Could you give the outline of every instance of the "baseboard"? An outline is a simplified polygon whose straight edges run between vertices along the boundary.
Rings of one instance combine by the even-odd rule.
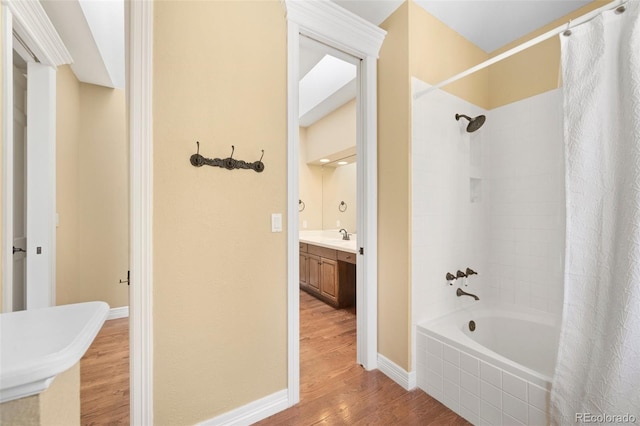
[[[245,405],[226,413],[198,424],[200,426],[247,426],[264,419],[289,407],[288,400],[288,390],[284,389]]]
[[[122,306],[124,307],[112,308],[111,308],[108,315],[107,320],[111,320],[120,318],[124,318],[129,317],[129,306]]]
[[[417,387],[416,378],[416,371],[408,372],[384,356],[378,353],[378,369],[387,376],[406,390],[412,390]]]

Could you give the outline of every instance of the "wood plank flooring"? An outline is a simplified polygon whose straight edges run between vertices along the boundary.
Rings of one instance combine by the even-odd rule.
[[[128,331],[129,325],[128,317],[107,321],[86,353],[81,360],[81,422],[82,426],[113,425],[129,425],[129,335]]]
[[[420,390],[408,392],[379,371],[368,372],[355,363],[356,355],[356,319],[354,310],[337,310],[302,291],[300,297],[300,316],[301,402],[297,405],[262,421],[259,425],[440,425],[469,425],[466,421]],[[106,322],[103,328],[81,362],[81,422],[83,426],[106,425],[129,425],[129,359],[128,318]]]
[[[356,355],[356,318],[353,311],[335,309],[301,291],[300,314],[301,403],[262,421],[258,425],[339,425],[343,424],[368,425],[469,425],[466,421],[437,401],[420,390],[408,392],[379,371],[368,372],[355,363]]]

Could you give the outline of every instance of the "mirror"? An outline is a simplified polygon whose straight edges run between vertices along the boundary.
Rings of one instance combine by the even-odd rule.
[[[357,168],[356,157],[355,155],[322,165],[322,229],[327,230],[344,228],[350,233],[356,233],[357,179]]]

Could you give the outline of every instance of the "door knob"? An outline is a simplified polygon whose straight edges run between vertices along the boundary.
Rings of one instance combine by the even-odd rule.
[[[13,254],[20,252],[22,252],[26,253],[26,250],[21,248],[16,248],[14,245],[13,248]]]

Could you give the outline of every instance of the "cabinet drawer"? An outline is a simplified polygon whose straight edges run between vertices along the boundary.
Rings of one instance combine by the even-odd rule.
[[[337,251],[337,260],[347,262],[352,264],[356,264],[356,254],[347,252],[339,251]]]
[[[299,243],[299,252],[303,253],[307,253],[308,251],[308,247],[307,243]]]
[[[308,247],[308,253],[332,260],[337,260],[336,250],[309,244]]]

